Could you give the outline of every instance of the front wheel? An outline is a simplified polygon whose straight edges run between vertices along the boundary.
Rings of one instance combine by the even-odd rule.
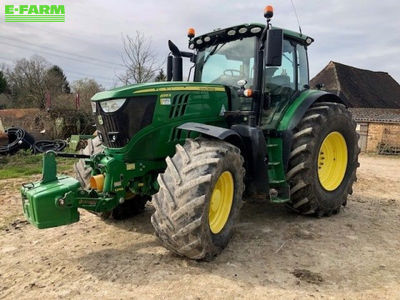
[[[243,159],[238,148],[228,143],[214,140],[198,139],[194,140],[188,139],[184,145],[176,145],[176,153],[172,158],[166,157],[167,168],[164,174],[160,174],[158,178],[160,189],[158,193],[153,196],[152,202],[156,210],[151,219],[155,232],[165,247],[178,254],[193,259],[204,259],[208,260],[219,254],[228,243],[233,233],[233,228],[236,222],[242,203],[242,195],[244,187],[243,180],[245,171],[243,167]]]
[[[358,160],[359,149],[358,144],[358,135],[356,131],[356,125],[349,111],[342,104],[326,102],[322,103],[315,103],[307,112],[295,130],[293,137],[293,144],[290,155],[287,176],[291,189],[291,200],[287,206],[300,214],[315,214],[319,216],[327,216],[337,213],[342,205],[346,205],[348,194],[352,194],[352,186],[356,178],[356,170],[359,165]]]

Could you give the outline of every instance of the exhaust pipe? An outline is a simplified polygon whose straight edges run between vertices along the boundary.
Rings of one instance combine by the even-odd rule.
[[[167,81],[171,81],[173,76],[173,56],[169,55],[168,54],[167,61]]]
[[[168,44],[169,48],[171,52],[169,56],[168,54],[167,61],[167,81],[171,81],[171,79],[175,81],[182,81],[183,79],[183,61],[182,57],[190,58],[190,62],[195,62],[196,58],[195,54],[190,52],[180,51],[176,45],[171,41],[169,39]]]
[[[170,54],[168,57],[167,76],[167,80],[168,78],[168,73],[172,71],[172,76],[169,74],[172,78],[173,81],[182,81],[183,77],[183,71],[182,56],[181,52],[175,44],[170,40],[169,39],[168,44],[168,45],[173,57],[172,58]]]
[[[180,56],[176,57],[173,57],[173,70],[172,72],[174,81],[182,81],[183,79],[183,66],[182,57]]]

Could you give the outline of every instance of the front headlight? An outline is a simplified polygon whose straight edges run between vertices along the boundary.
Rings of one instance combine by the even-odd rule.
[[[126,100],[126,98],[122,98],[120,99],[116,99],[108,100],[100,102],[100,105],[103,111],[108,113],[117,111],[118,109],[122,107]]]

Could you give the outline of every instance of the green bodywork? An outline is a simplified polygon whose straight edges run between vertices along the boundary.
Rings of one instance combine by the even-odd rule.
[[[178,132],[176,127],[187,122],[192,121],[223,127],[227,127],[226,121],[220,109],[228,109],[228,99],[224,86],[199,83],[170,83],[165,83],[133,85],[96,94],[92,100],[96,101],[113,98],[130,97],[137,95],[156,95],[157,97],[152,123],[142,129],[122,148],[105,148],[104,152],[97,154],[86,160],[87,165],[93,169],[93,175],[100,174],[105,174],[104,186],[102,192],[80,188],[78,181],[72,178],[61,176],[56,176],[56,166],[54,153],[48,153],[44,155],[43,164],[43,178],[41,182],[26,185],[21,188],[26,218],[39,228],[51,227],[68,224],[79,220],[75,214],[70,213],[62,217],[53,218],[53,212],[62,209],[62,204],[55,206],[56,200],[63,197],[66,192],[70,192],[63,203],[67,211],[77,211],[77,207],[97,212],[109,211],[130,195],[151,195],[158,191],[157,175],[166,168],[165,157],[174,155],[176,143],[183,144],[188,135],[185,131]],[[170,105],[163,105],[159,99],[170,98],[183,93],[190,93],[190,98],[184,114],[170,119],[171,110],[181,109]],[[41,214],[30,213],[33,208],[36,212],[40,210]],[[189,137],[195,137],[199,134],[193,133]],[[133,97],[131,101],[135,101]]]
[[[92,169],[92,175],[104,174],[104,185],[102,191],[82,188],[76,179],[57,175],[56,168],[55,154],[51,152],[45,154],[43,161],[43,181],[24,185],[21,189],[24,213],[27,219],[38,228],[54,227],[79,221],[78,207],[97,212],[110,211],[132,195],[152,195],[158,191],[157,176],[166,169],[165,157],[174,155],[176,143],[183,144],[188,137],[194,138],[200,134],[193,132],[189,132],[176,128],[184,123],[193,122],[227,128],[229,127],[224,114],[230,106],[226,87],[222,85],[196,82],[160,82],[132,85],[98,93],[92,98],[93,102],[122,98],[130,98],[126,101],[135,101],[136,96],[153,96],[157,98],[151,124],[140,129],[122,148],[104,148],[104,152],[94,155],[85,161]],[[305,90],[294,99],[282,105],[271,115],[267,124],[263,124],[262,128],[266,133],[266,148],[269,160],[268,167],[269,187],[284,192],[270,195],[271,201],[279,203],[289,201],[289,188],[285,176],[285,170],[282,156],[283,150],[283,142],[278,133],[287,130],[291,119],[302,102],[315,91]],[[166,100],[182,94],[189,95],[185,109]],[[285,30],[285,34],[294,36],[299,39],[305,39],[306,36]],[[278,137],[269,137],[267,133],[275,130]],[[253,24],[263,28],[263,24]]]
[[[43,177],[41,181],[36,183],[24,184],[21,190],[22,198],[22,204],[25,216],[32,224],[41,229],[46,228],[69,224],[79,221],[79,214],[76,207],[65,205],[59,205],[64,203],[64,199],[75,197],[80,187],[79,181],[73,178],[66,176],[57,176],[55,156],[55,152],[48,152],[43,157]]]

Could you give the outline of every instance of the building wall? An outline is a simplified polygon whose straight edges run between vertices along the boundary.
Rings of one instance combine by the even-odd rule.
[[[369,123],[368,126],[367,144],[366,149],[367,152],[378,152],[378,147],[380,143],[384,143],[389,145],[392,147],[400,147],[400,124],[376,123]]]
[[[368,133],[368,123],[360,123],[358,124],[356,129],[359,135],[359,141],[358,143],[360,148],[362,152],[365,152],[367,147]]]

